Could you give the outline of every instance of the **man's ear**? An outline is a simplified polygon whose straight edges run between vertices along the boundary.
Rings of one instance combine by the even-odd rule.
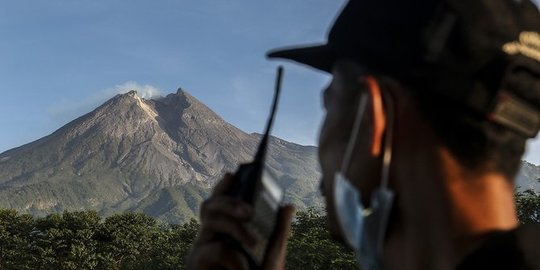
[[[384,110],[383,105],[381,90],[380,86],[377,80],[372,76],[366,76],[365,81],[369,91],[369,101],[371,101],[373,112],[372,110],[373,120],[373,130],[371,144],[371,153],[374,157],[378,157],[381,154],[382,150],[384,136],[384,132],[386,127],[386,118]]]

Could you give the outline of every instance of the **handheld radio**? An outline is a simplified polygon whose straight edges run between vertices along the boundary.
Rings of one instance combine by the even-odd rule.
[[[267,251],[268,241],[274,231],[280,206],[283,196],[283,191],[276,182],[274,176],[267,170],[265,162],[269,135],[273,122],[281,88],[281,82],[283,71],[283,66],[278,66],[277,73],[275,91],[271,111],[267,123],[265,132],[262,138],[253,161],[250,163],[240,165],[233,177],[233,183],[228,195],[242,200],[252,206],[254,210],[253,215],[248,224],[252,232],[256,234],[258,242],[256,248],[251,248],[239,245],[243,252],[247,257],[249,261],[251,269],[258,269],[262,265],[264,257]]]

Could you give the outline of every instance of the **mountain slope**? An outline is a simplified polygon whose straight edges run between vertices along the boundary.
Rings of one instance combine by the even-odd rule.
[[[523,161],[522,166],[516,178],[516,182],[515,186],[519,191],[523,191],[529,189],[533,189],[536,193],[540,193],[540,166],[539,166]]]
[[[36,141],[0,154],[0,207],[9,207],[37,214],[44,214],[52,211],[94,209],[106,214],[126,210],[143,211],[171,222],[180,222],[197,214],[199,203],[225,171],[234,171],[239,163],[250,161],[260,140],[260,134],[247,134],[226,122],[204,105],[180,88],[177,93],[155,100],[146,100],[139,97],[135,91],[114,97],[93,111],[71,122],[48,136]],[[320,199],[315,192],[319,176],[315,147],[301,146],[272,137],[269,149],[269,167],[279,176],[279,180],[287,190],[286,200],[302,205],[320,205]]]
[[[178,223],[197,216],[200,202],[209,194],[210,189],[225,171],[234,171],[238,164],[251,160],[261,137],[261,134],[248,134],[226,122],[204,105],[183,90],[156,100],[146,100],[139,97],[135,91],[115,96],[93,111],[73,121],[46,137],[0,154],[0,207],[11,208],[39,215],[66,210],[94,209],[105,215],[122,211],[140,211],[173,223]],[[286,192],[286,200],[300,207],[322,205],[318,190],[319,169],[317,159],[317,148],[310,146],[302,146],[271,136],[267,161],[271,169]],[[515,182],[520,190],[531,188],[540,193],[540,167],[524,162]]]

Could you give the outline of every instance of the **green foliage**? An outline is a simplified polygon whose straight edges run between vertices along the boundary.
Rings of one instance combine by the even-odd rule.
[[[19,214],[14,210],[0,210],[0,269],[110,269],[114,270],[149,269],[185,269],[184,258],[196,236],[199,229],[199,223],[194,219],[181,225],[166,224],[141,213],[128,213],[118,214],[102,219],[95,211],[67,212],[60,214],[53,214],[40,218],[35,218],[27,214]],[[306,212],[299,212],[293,226],[288,248],[287,269],[356,269],[352,252],[331,240],[325,224],[325,217],[313,209]]]
[[[523,192],[516,192],[515,198],[517,205],[517,210],[518,218],[522,224],[540,224],[540,193],[536,193],[532,190],[527,190]]]
[[[169,226],[162,231],[161,237],[153,251],[151,260],[146,261],[139,269],[184,269],[184,256],[190,249],[199,229],[199,224],[195,219],[191,219],[190,221],[181,225],[173,225]]]
[[[34,251],[37,264],[33,269],[94,269],[97,264],[97,256],[96,251],[98,243],[94,238],[94,234],[99,229],[101,219],[96,212],[90,211],[84,212],[66,212],[62,215],[56,214],[50,215],[44,218],[35,220],[33,229],[30,236],[30,245]]]
[[[103,240],[104,245],[102,245],[99,251],[100,255],[100,269],[137,269],[138,261],[149,260],[154,240],[160,237],[160,232],[156,220],[141,213],[126,213],[122,214],[117,214],[107,218],[103,224],[100,231],[99,238]]]
[[[0,210],[0,269],[113,269],[183,269],[183,259],[195,237],[198,230],[198,224],[194,219],[183,225],[172,225],[160,223],[155,219],[141,213],[126,213],[114,215],[103,220],[95,211],[71,212],[65,212],[61,214],[52,214],[42,218],[36,218],[26,214],[20,215],[14,210]]]
[[[23,269],[109,269],[113,270],[150,269],[185,269],[184,258],[196,236],[199,229],[199,223],[194,219],[181,225],[167,224],[141,213],[126,213],[113,215],[103,220],[95,211],[67,212],[36,218],[27,214],[20,214],[15,210],[0,210],[0,270]],[[321,213],[313,209],[298,213],[293,224],[287,250],[287,269],[358,269],[353,252],[340,244],[332,240],[326,226],[326,217]],[[516,194],[519,220],[525,224],[540,224],[540,194],[529,191]]]
[[[319,212],[313,209],[308,209],[307,211],[297,213],[296,219],[292,227],[292,234],[288,244],[287,253],[287,269],[358,269],[353,252],[344,246],[332,240],[326,225],[326,217]]]
[[[24,215],[20,215],[14,210],[0,210],[0,269],[32,269],[29,264],[33,258],[31,255],[31,248],[27,245],[29,238],[33,230],[33,220],[32,216],[26,214]]]

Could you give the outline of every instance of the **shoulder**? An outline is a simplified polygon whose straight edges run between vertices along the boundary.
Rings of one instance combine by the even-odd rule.
[[[540,225],[525,225],[519,227],[516,231],[517,240],[519,248],[522,250],[524,257],[531,269],[540,269]]]
[[[457,268],[458,270],[477,269],[509,269],[532,270],[540,270],[540,226],[536,225],[526,225],[514,230],[501,232],[492,232],[489,236],[479,248],[464,258]]]

